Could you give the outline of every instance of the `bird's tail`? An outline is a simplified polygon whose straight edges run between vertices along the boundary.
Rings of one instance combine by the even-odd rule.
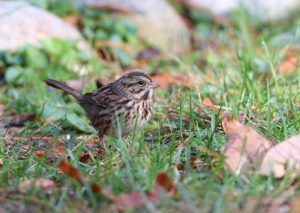
[[[73,96],[77,99],[80,99],[82,96],[82,94],[76,90],[63,83],[59,82],[55,80],[50,79],[46,79],[48,80],[45,80],[45,83],[50,86],[61,90]]]

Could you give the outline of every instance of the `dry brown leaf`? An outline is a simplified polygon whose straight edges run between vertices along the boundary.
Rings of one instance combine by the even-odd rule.
[[[96,193],[100,192],[101,188],[98,184],[94,183],[92,183],[91,186],[91,190],[95,193]]]
[[[172,84],[182,85],[183,86],[190,89],[196,89],[200,84],[200,77],[196,74],[192,72],[188,72],[184,75],[175,75],[171,73],[166,71],[167,72],[162,72],[159,74],[154,74],[150,75],[153,80],[157,82],[161,85],[160,88],[164,88],[167,87]]]
[[[85,163],[87,163],[90,159],[90,155],[87,153],[84,152],[80,153],[80,160],[79,158],[80,162]]]
[[[210,99],[209,98],[205,98],[202,102],[202,104],[206,107],[210,109],[214,109],[214,105]]]
[[[175,184],[171,178],[169,177],[167,173],[163,172],[161,173],[159,173],[156,178],[156,186],[159,186],[161,188],[165,189],[165,190],[168,194],[169,197],[172,197],[177,192],[177,188]]]
[[[188,72],[185,76],[184,74],[183,83],[183,85],[188,88],[191,89],[197,89],[201,82],[199,75],[196,75],[198,74],[192,72]]]
[[[269,141],[262,136],[253,129],[240,123],[236,121],[230,121],[228,124],[226,133],[227,137],[227,142],[222,148],[222,153],[224,153],[226,163],[231,172],[239,174],[242,169],[246,169],[250,163],[255,163],[253,164],[259,165],[262,159],[262,158],[270,147]]]
[[[290,74],[294,72],[296,69],[299,61],[298,57],[298,53],[297,50],[293,49],[294,48],[290,48],[285,52],[285,56],[283,60],[280,65],[280,69],[282,73],[286,74]]]
[[[62,146],[56,146],[53,148],[53,152],[58,153],[56,154],[61,154],[65,152],[65,148]]]
[[[223,129],[225,133],[228,131],[228,125],[231,121],[235,120],[234,119],[231,113],[225,112],[224,112],[222,116],[222,120],[221,124]],[[244,123],[244,116],[242,114],[238,114],[237,117],[237,118],[240,123]]]
[[[263,159],[262,163],[260,167],[260,173],[263,175],[268,175],[273,173],[276,178],[280,178],[284,176],[286,173],[286,169],[288,168],[293,169],[290,171],[294,174],[292,175],[300,174],[300,135],[299,135],[292,137],[278,144],[273,147],[268,151]]]
[[[115,206],[116,206],[118,210],[122,211],[126,209],[136,209],[141,207],[144,203],[143,195],[138,191],[134,191],[127,193],[123,193],[118,196],[114,195],[109,187],[104,187],[102,190],[102,194],[107,198],[112,201]],[[167,173],[163,172],[157,175],[155,185],[152,191],[148,192],[145,193],[145,199],[148,199],[149,201],[154,203],[158,201],[161,197],[161,191],[163,190],[167,192],[167,196],[170,197],[174,196],[177,191],[177,188],[175,184],[171,178],[169,177]]]
[[[45,150],[37,150],[36,149],[35,154],[37,157],[42,158],[45,154],[46,153]]]
[[[291,202],[290,213],[299,213],[300,211],[300,194],[299,194],[294,197],[293,198]]]
[[[51,194],[54,186],[54,182],[52,180],[41,178],[34,180],[30,180],[28,179],[23,181],[19,186],[19,191],[23,193],[27,193],[30,189],[34,187],[35,188],[43,189],[47,194]]]
[[[172,73],[168,72],[161,72],[163,73],[151,75],[151,78],[155,81],[160,84],[160,88],[164,88],[169,86],[170,85],[174,83],[174,77]]]
[[[59,164],[59,168],[63,173],[67,175],[73,179],[77,181],[82,185],[83,185],[83,181],[79,172],[75,167],[70,164],[67,160],[63,159]]]

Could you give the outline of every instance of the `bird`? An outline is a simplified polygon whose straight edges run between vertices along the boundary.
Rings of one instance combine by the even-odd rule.
[[[98,135],[101,139],[106,135],[116,137],[122,136],[123,137],[127,136],[134,131],[135,128],[139,129],[144,127],[151,117],[152,113],[153,99],[153,90],[160,86],[157,82],[153,81],[148,75],[140,71],[132,71],[127,72],[115,81],[105,85],[100,88],[88,93],[83,94],[67,85],[61,82],[51,79],[44,80],[46,84],[54,88],[59,89],[73,96],[84,110],[87,117],[90,121],[92,126],[98,131]]]

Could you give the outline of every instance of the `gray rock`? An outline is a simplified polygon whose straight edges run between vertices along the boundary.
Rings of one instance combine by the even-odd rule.
[[[126,18],[131,20],[138,26],[139,32],[139,36],[143,39],[152,44],[164,52],[176,54],[181,53],[190,48],[190,35],[188,30],[181,18],[165,0],[82,0],[87,7],[101,9],[109,9],[116,12],[120,18]]]
[[[0,1],[0,50],[15,50],[27,44],[36,46],[40,46],[42,41],[49,38],[54,37],[62,39],[76,40],[80,40],[80,46],[86,49],[86,47],[79,31],[75,28],[62,20],[58,17],[48,12],[33,6],[24,2],[18,2]]]

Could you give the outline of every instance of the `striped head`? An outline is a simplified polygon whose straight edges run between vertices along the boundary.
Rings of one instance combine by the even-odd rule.
[[[152,80],[149,76],[142,72],[133,71],[125,74],[113,83],[112,88],[113,86],[113,91],[136,100],[144,100],[151,99],[153,94],[153,89],[158,88],[159,84]]]

